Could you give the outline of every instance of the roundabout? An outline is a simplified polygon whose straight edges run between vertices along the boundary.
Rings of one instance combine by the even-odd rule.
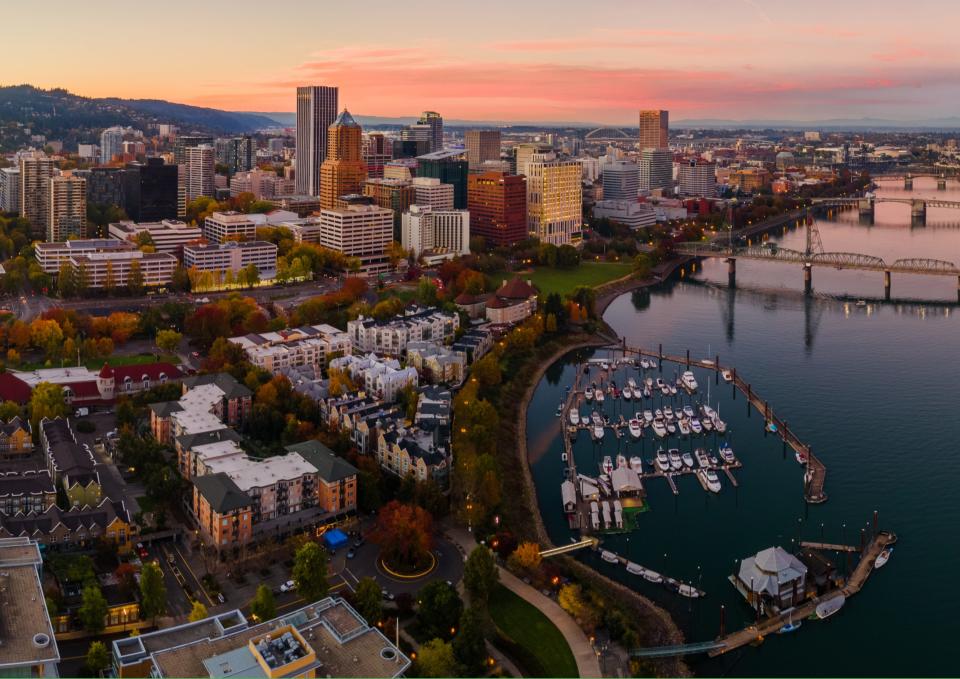
[[[439,536],[430,552],[430,561],[411,573],[383,561],[378,545],[370,543],[365,544],[357,550],[356,557],[343,563],[345,574],[352,586],[362,577],[372,577],[386,590],[391,594],[415,593],[428,583],[437,580],[458,583],[462,576],[463,566],[463,558],[455,545]]]
[[[391,568],[382,556],[378,557],[376,564],[378,570],[381,574],[394,579],[405,581],[411,581],[418,580],[427,576],[437,568],[438,560],[436,555],[433,551],[428,552],[429,562],[421,568],[405,572],[398,567]]]

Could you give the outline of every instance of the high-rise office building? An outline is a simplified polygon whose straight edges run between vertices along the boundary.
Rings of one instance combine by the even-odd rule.
[[[384,165],[393,158],[393,143],[381,133],[363,134],[362,143],[362,158],[366,167],[368,179],[383,178]]]
[[[139,198],[138,184],[139,178],[136,169],[115,167],[95,167],[85,170],[77,170],[72,173],[76,177],[82,177],[86,182],[86,200],[88,205],[111,206],[121,207],[128,216],[137,211]]]
[[[128,167],[137,169],[139,177],[139,195],[135,213],[128,212],[128,216],[135,221],[154,222],[166,219],[176,219],[178,215],[178,166],[165,164],[161,157],[149,157],[144,164],[129,165]]]
[[[714,197],[716,193],[716,167],[714,163],[698,158],[690,158],[682,161],[678,167],[678,191],[680,195],[707,197]]]
[[[71,237],[82,238],[86,237],[86,180],[80,177],[69,175],[51,177],[49,193],[50,197],[47,224],[47,242],[62,242]]]
[[[200,196],[214,196],[215,150],[211,144],[203,144],[198,146],[189,147],[185,149],[184,180],[185,201],[187,205]]]
[[[516,174],[527,175],[527,165],[534,153],[548,153],[552,151],[552,147],[548,144],[536,143],[521,143],[515,147],[514,152],[516,170]]]
[[[50,180],[53,176],[55,168],[53,160],[38,152],[28,156],[22,156],[20,160],[20,215],[29,220],[31,237],[40,240],[46,238],[48,225]]]
[[[297,88],[297,111],[295,178],[296,184],[296,193],[300,195],[319,196],[321,181],[320,174],[323,161],[327,158],[328,140],[328,129],[338,115],[338,88],[326,86],[306,86]]]
[[[249,136],[227,138],[219,138],[215,140],[216,159],[217,163],[228,166],[230,174],[234,174],[251,170],[256,165],[256,146],[253,139]]]
[[[400,240],[400,227],[402,214],[415,202],[416,192],[410,180],[393,178],[373,178],[365,181],[363,187],[363,195],[372,199],[374,203],[380,207],[391,210],[394,215],[394,240]]]
[[[636,163],[623,161],[617,161],[602,166],[603,200],[636,200],[639,189],[639,170]]]
[[[442,183],[439,179],[432,177],[417,177],[411,180],[415,191],[415,204],[424,207],[429,207],[435,210],[454,210],[454,185]]]
[[[467,181],[469,173],[468,163],[464,156],[464,151],[451,149],[423,155],[417,158],[417,177],[433,177],[439,179],[442,183],[454,185],[454,209],[467,209]]]
[[[423,123],[419,123],[406,126],[400,130],[400,140],[395,144],[394,151],[394,157],[416,157],[430,153],[433,147],[433,129],[429,124]]]
[[[500,157],[501,134],[499,130],[468,130],[465,134],[465,145],[470,171],[479,171],[485,161],[498,161]]]
[[[320,209],[332,209],[339,205],[338,200],[342,195],[359,194],[366,175],[361,155],[361,145],[362,131],[360,126],[345,108],[327,130],[328,145],[327,156],[320,169]]]
[[[401,244],[404,249],[409,250],[416,256],[433,251],[450,257],[469,254],[470,226],[470,213],[465,210],[438,210],[414,204],[402,216]]]
[[[526,177],[522,175],[512,175],[499,172],[487,172],[480,174],[474,174],[469,177],[468,194],[468,206],[471,217],[471,236],[481,236],[491,246],[508,246],[527,238]]]
[[[669,147],[669,115],[667,110],[640,110],[639,115],[639,145],[641,150],[646,148],[665,149]]]
[[[110,164],[116,156],[122,156],[123,152],[123,130],[119,127],[111,127],[104,130],[100,136],[100,152],[101,164]]]
[[[214,138],[206,135],[183,135],[177,137],[174,143],[174,164],[181,165],[186,162],[186,149],[203,145],[214,145]]]
[[[430,147],[429,152],[434,152],[442,150],[444,146],[443,127],[443,119],[439,113],[432,111],[424,111],[418,121],[420,125],[427,125],[430,129]]]
[[[639,166],[639,187],[641,191],[651,191],[660,190],[673,191],[673,154],[669,150],[663,149],[646,148],[642,151]]]
[[[557,245],[569,244],[582,227],[582,189],[580,164],[573,160],[559,160],[553,152],[533,154],[527,164],[527,204],[528,232],[542,242]]]
[[[393,228],[394,216],[392,211],[375,205],[354,205],[341,208],[320,210],[320,228],[317,242],[322,246],[360,260],[362,271],[368,275],[387,271],[390,267],[386,251],[393,238]]]
[[[6,168],[0,168],[0,212],[19,213],[20,211],[21,188],[20,171],[19,167],[10,167]]]

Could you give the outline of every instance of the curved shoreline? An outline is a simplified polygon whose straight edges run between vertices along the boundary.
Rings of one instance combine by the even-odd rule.
[[[518,453],[522,462],[523,480],[530,501],[535,531],[539,541],[548,548],[555,546],[547,533],[537,498],[537,491],[530,466],[527,444],[527,413],[531,400],[547,369],[568,353],[582,348],[607,346],[617,342],[598,333],[595,338],[574,342],[559,349],[545,359],[541,360],[528,385],[518,406],[517,437]],[[569,567],[582,577],[591,579],[616,592],[636,610],[649,620],[658,623],[658,629],[644,627],[644,631],[654,637],[658,645],[678,645],[684,642],[683,634],[667,611],[636,591],[611,579],[577,560],[569,557],[561,557]],[[624,289],[604,294],[604,310],[614,298],[631,290],[656,284],[657,281],[628,280]],[[663,659],[671,664],[668,676],[690,676],[690,671],[681,659]]]

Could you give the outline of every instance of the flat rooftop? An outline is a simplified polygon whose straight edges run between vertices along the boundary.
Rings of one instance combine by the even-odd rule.
[[[36,543],[24,538],[0,539],[0,675],[6,676],[13,675],[4,668],[19,666],[28,666],[50,662],[59,662],[60,658],[51,623],[47,612],[45,600],[37,568],[42,560]]]

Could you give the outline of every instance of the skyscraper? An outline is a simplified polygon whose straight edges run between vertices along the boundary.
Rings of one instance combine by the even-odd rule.
[[[20,213],[21,190],[20,185],[20,171],[19,167],[10,167],[6,168],[0,168],[0,211],[15,213]]]
[[[186,162],[186,149],[202,145],[214,145],[214,138],[207,135],[182,135],[177,137],[174,143],[174,164],[181,165]]]
[[[47,233],[50,180],[54,173],[54,160],[42,154],[36,153],[29,156],[22,156],[20,160],[20,215],[30,221],[30,229],[31,237],[42,240],[46,237]]]
[[[178,166],[165,164],[161,158],[155,157],[146,158],[145,164],[136,166],[139,172],[139,189],[138,210],[136,215],[127,213],[133,221],[153,222],[165,219],[175,219],[178,215]]]
[[[499,130],[468,130],[465,134],[465,146],[467,150],[469,167],[472,172],[480,169],[484,162],[491,160],[499,160],[500,156],[501,135]]]
[[[671,191],[673,187],[673,154],[669,150],[663,149],[647,148],[642,151],[639,166],[639,188],[643,191],[665,190]]]
[[[338,106],[338,88],[326,86],[306,86],[297,88],[297,113],[295,179],[297,194],[304,195],[319,196],[321,183],[320,173],[322,164],[327,157],[328,141],[328,129],[337,116]]]
[[[185,201],[187,205],[200,196],[214,196],[215,152],[214,147],[208,143],[203,145],[185,148],[185,154],[184,175]]]
[[[430,129],[430,152],[434,152],[442,150],[444,146],[443,137],[443,119],[439,113],[432,111],[424,111],[418,121],[420,125],[427,125]]]
[[[101,133],[100,140],[100,154],[101,164],[109,164],[115,156],[122,155],[123,151],[123,130],[119,127],[111,127],[106,129]]]
[[[640,110],[639,115],[639,145],[641,150],[646,148],[665,149],[669,147],[669,133],[668,110]]]
[[[527,238],[526,178],[522,175],[511,175],[500,172],[488,172],[469,176],[468,205],[471,216],[471,236],[482,236],[489,246],[508,246]]]
[[[256,146],[252,138],[248,136],[227,138],[219,138],[215,140],[216,162],[227,166],[232,174],[248,171],[254,167],[256,160]]]
[[[624,200],[635,201],[638,195],[639,183],[639,175],[637,163],[623,161],[617,161],[602,166],[603,200]]]
[[[533,154],[527,164],[527,204],[528,232],[542,242],[557,245],[570,244],[574,234],[580,231],[582,226],[582,189],[580,164],[573,160],[559,160],[553,152]]]
[[[548,144],[534,143],[521,143],[515,147],[514,151],[516,163],[516,173],[526,175],[527,173],[527,164],[534,153],[548,153],[552,151],[552,147]]]
[[[430,153],[433,147],[433,129],[429,124],[423,123],[418,123],[403,127],[400,132],[400,139],[398,143],[398,148],[394,148],[394,156],[401,157],[415,157]]]
[[[86,234],[86,179],[70,175],[53,176],[49,181],[50,186],[49,193],[50,197],[48,212],[46,242],[62,242],[71,237],[84,238]]]
[[[391,141],[387,139],[382,133],[372,133],[363,135],[362,146],[362,158],[365,164],[367,171],[367,176],[371,179],[383,177],[384,164],[392,160],[393,154],[392,155],[393,147]]]
[[[678,190],[681,195],[686,195],[706,197],[714,197],[716,193],[716,167],[714,163],[706,161],[700,158],[691,158],[680,163],[678,169]]]
[[[462,150],[451,149],[423,155],[417,158],[417,177],[434,177],[446,184],[454,184],[454,209],[467,209],[467,191],[468,165]]]
[[[320,169],[320,209],[332,209],[339,206],[338,200],[341,196],[349,194],[359,194],[366,175],[361,155],[361,145],[362,131],[360,126],[345,108],[328,129],[327,134],[328,144],[326,157]]]

